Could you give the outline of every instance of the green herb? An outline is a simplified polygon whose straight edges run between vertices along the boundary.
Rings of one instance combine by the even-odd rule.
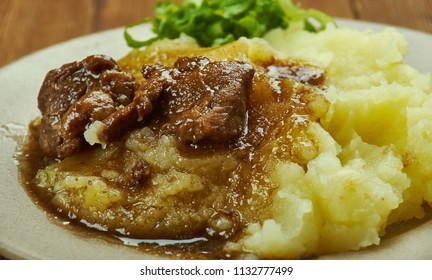
[[[303,21],[305,31],[317,32],[325,28],[326,24],[334,21],[331,17],[317,10],[305,10],[294,4],[289,0],[200,0],[185,0],[180,4],[169,2],[160,2],[156,4],[154,12],[154,19],[146,18],[139,22],[127,26],[124,31],[124,36],[129,46],[135,48],[149,45],[158,40],[165,38],[174,39],[179,37],[182,33],[195,38],[201,46],[219,46],[236,40],[241,37],[261,37],[270,30],[278,27],[286,28],[291,21]],[[157,36],[143,42],[136,40],[129,34],[128,29],[147,22],[152,22],[152,30]]]

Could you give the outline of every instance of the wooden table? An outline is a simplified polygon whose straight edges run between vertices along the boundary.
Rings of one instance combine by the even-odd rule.
[[[122,26],[139,20],[144,17],[152,15],[152,8],[157,0],[13,0],[0,0],[0,67],[32,52],[65,40],[95,32]],[[335,17],[349,18],[390,24],[432,33],[432,0],[426,0],[319,0],[293,0],[306,8],[314,8],[319,9]]]

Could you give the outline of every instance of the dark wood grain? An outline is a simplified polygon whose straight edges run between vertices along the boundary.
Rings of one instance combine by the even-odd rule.
[[[37,0],[33,1],[15,0],[1,0],[0,13],[0,32],[1,36],[0,45],[0,66],[31,52],[68,39],[92,32],[94,30],[95,20],[93,16],[95,13],[95,8],[94,1],[82,0],[64,0],[60,1],[48,0]]]
[[[130,0],[124,0],[120,1],[116,0],[107,0],[103,1],[99,1],[101,6],[99,6],[100,12],[98,19],[100,23],[96,30],[104,30],[126,25],[130,23],[138,21],[145,17],[151,17],[153,14],[153,8],[157,1],[158,0],[148,0],[144,1]]]
[[[317,9],[335,17],[350,18],[354,18],[353,9],[352,9],[350,0],[335,0],[327,1],[307,0],[293,1],[298,3],[301,7],[311,9]]]
[[[351,0],[351,6],[354,13],[354,17],[358,19],[383,23],[424,31],[432,33],[432,1],[428,0],[417,0],[413,1],[399,0]]]

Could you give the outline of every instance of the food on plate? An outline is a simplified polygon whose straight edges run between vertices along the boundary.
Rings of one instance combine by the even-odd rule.
[[[338,27],[331,23],[318,33],[305,30],[303,21],[292,20],[287,28],[270,30],[261,38],[240,38],[219,46],[203,47],[193,38],[183,35],[176,39],[160,38],[116,61],[103,55],[94,55],[49,71],[40,90],[38,100],[41,117],[31,122],[29,141],[23,148],[25,156],[21,160],[21,172],[37,201],[61,217],[96,228],[118,238],[134,238],[138,240],[188,240],[188,245],[178,246],[184,257],[206,258],[304,258],[360,249],[379,244],[389,225],[424,216],[424,209],[432,200],[430,158],[432,154],[431,119],[428,113],[431,108],[432,76],[419,72],[402,62],[408,46],[405,40],[397,31],[390,29],[375,33]],[[172,251],[174,246],[158,247],[159,252]]]
[[[270,194],[274,188],[267,171],[277,159],[286,159],[303,164],[316,155],[318,148],[308,125],[323,117],[328,108],[328,103],[320,89],[325,79],[325,72],[316,65],[298,60],[279,58],[266,43],[260,40],[243,39],[217,48],[201,48],[192,40],[177,40],[173,49],[171,40],[158,42],[141,51],[133,52],[118,62],[118,66],[111,67],[112,60],[103,56],[91,56],[73,64],[79,65],[74,72],[69,70],[71,63],[49,72],[39,92],[41,113],[39,136],[41,153],[60,159],[37,172],[34,181],[37,191],[48,197],[50,205],[70,217],[98,225],[110,233],[137,238],[156,239],[188,239],[200,237],[211,240],[217,248],[241,235],[247,223],[266,217]],[[44,131],[53,132],[48,138],[53,145],[45,147]],[[217,254],[229,254],[222,249]],[[99,66],[109,63],[109,68]],[[75,143],[79,145],[64,149]]]

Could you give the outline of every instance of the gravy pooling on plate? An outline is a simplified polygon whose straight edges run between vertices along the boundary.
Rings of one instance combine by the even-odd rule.
[[[272,193],[278,187],[271,178],[275,163],[288,160],[306,168],[306,164],[318,155],[320,148],[311,129],[311,124],[317,125],[328,109],[329,103],[321,93],[325,77],[324,71],[315,65],[301,61],[281,58],[264,41],[242,39],[219,48],[201,48],[188,40],[160,41],[142,51],[134,51],[117,63],[108,57],[98,55],[65,65],[48,73],[40,91],[38,99],[42,117],[32,123],[29,141],[23,149],[26,155],[21,161],[20,171],[36,201],[54,213],[77,223],[96,226],[110,234],[139,239],[167,239],[178,240],[198,238],[209,241],[205,250],[212,252],[213,257],[231,257],[233,244],[242,238],[248,225],[270,218],[268,207]],[[196,245],[196,255],[202,254],[202,242]],[[235,252],[236,258],[246,253],[240,250]]]

